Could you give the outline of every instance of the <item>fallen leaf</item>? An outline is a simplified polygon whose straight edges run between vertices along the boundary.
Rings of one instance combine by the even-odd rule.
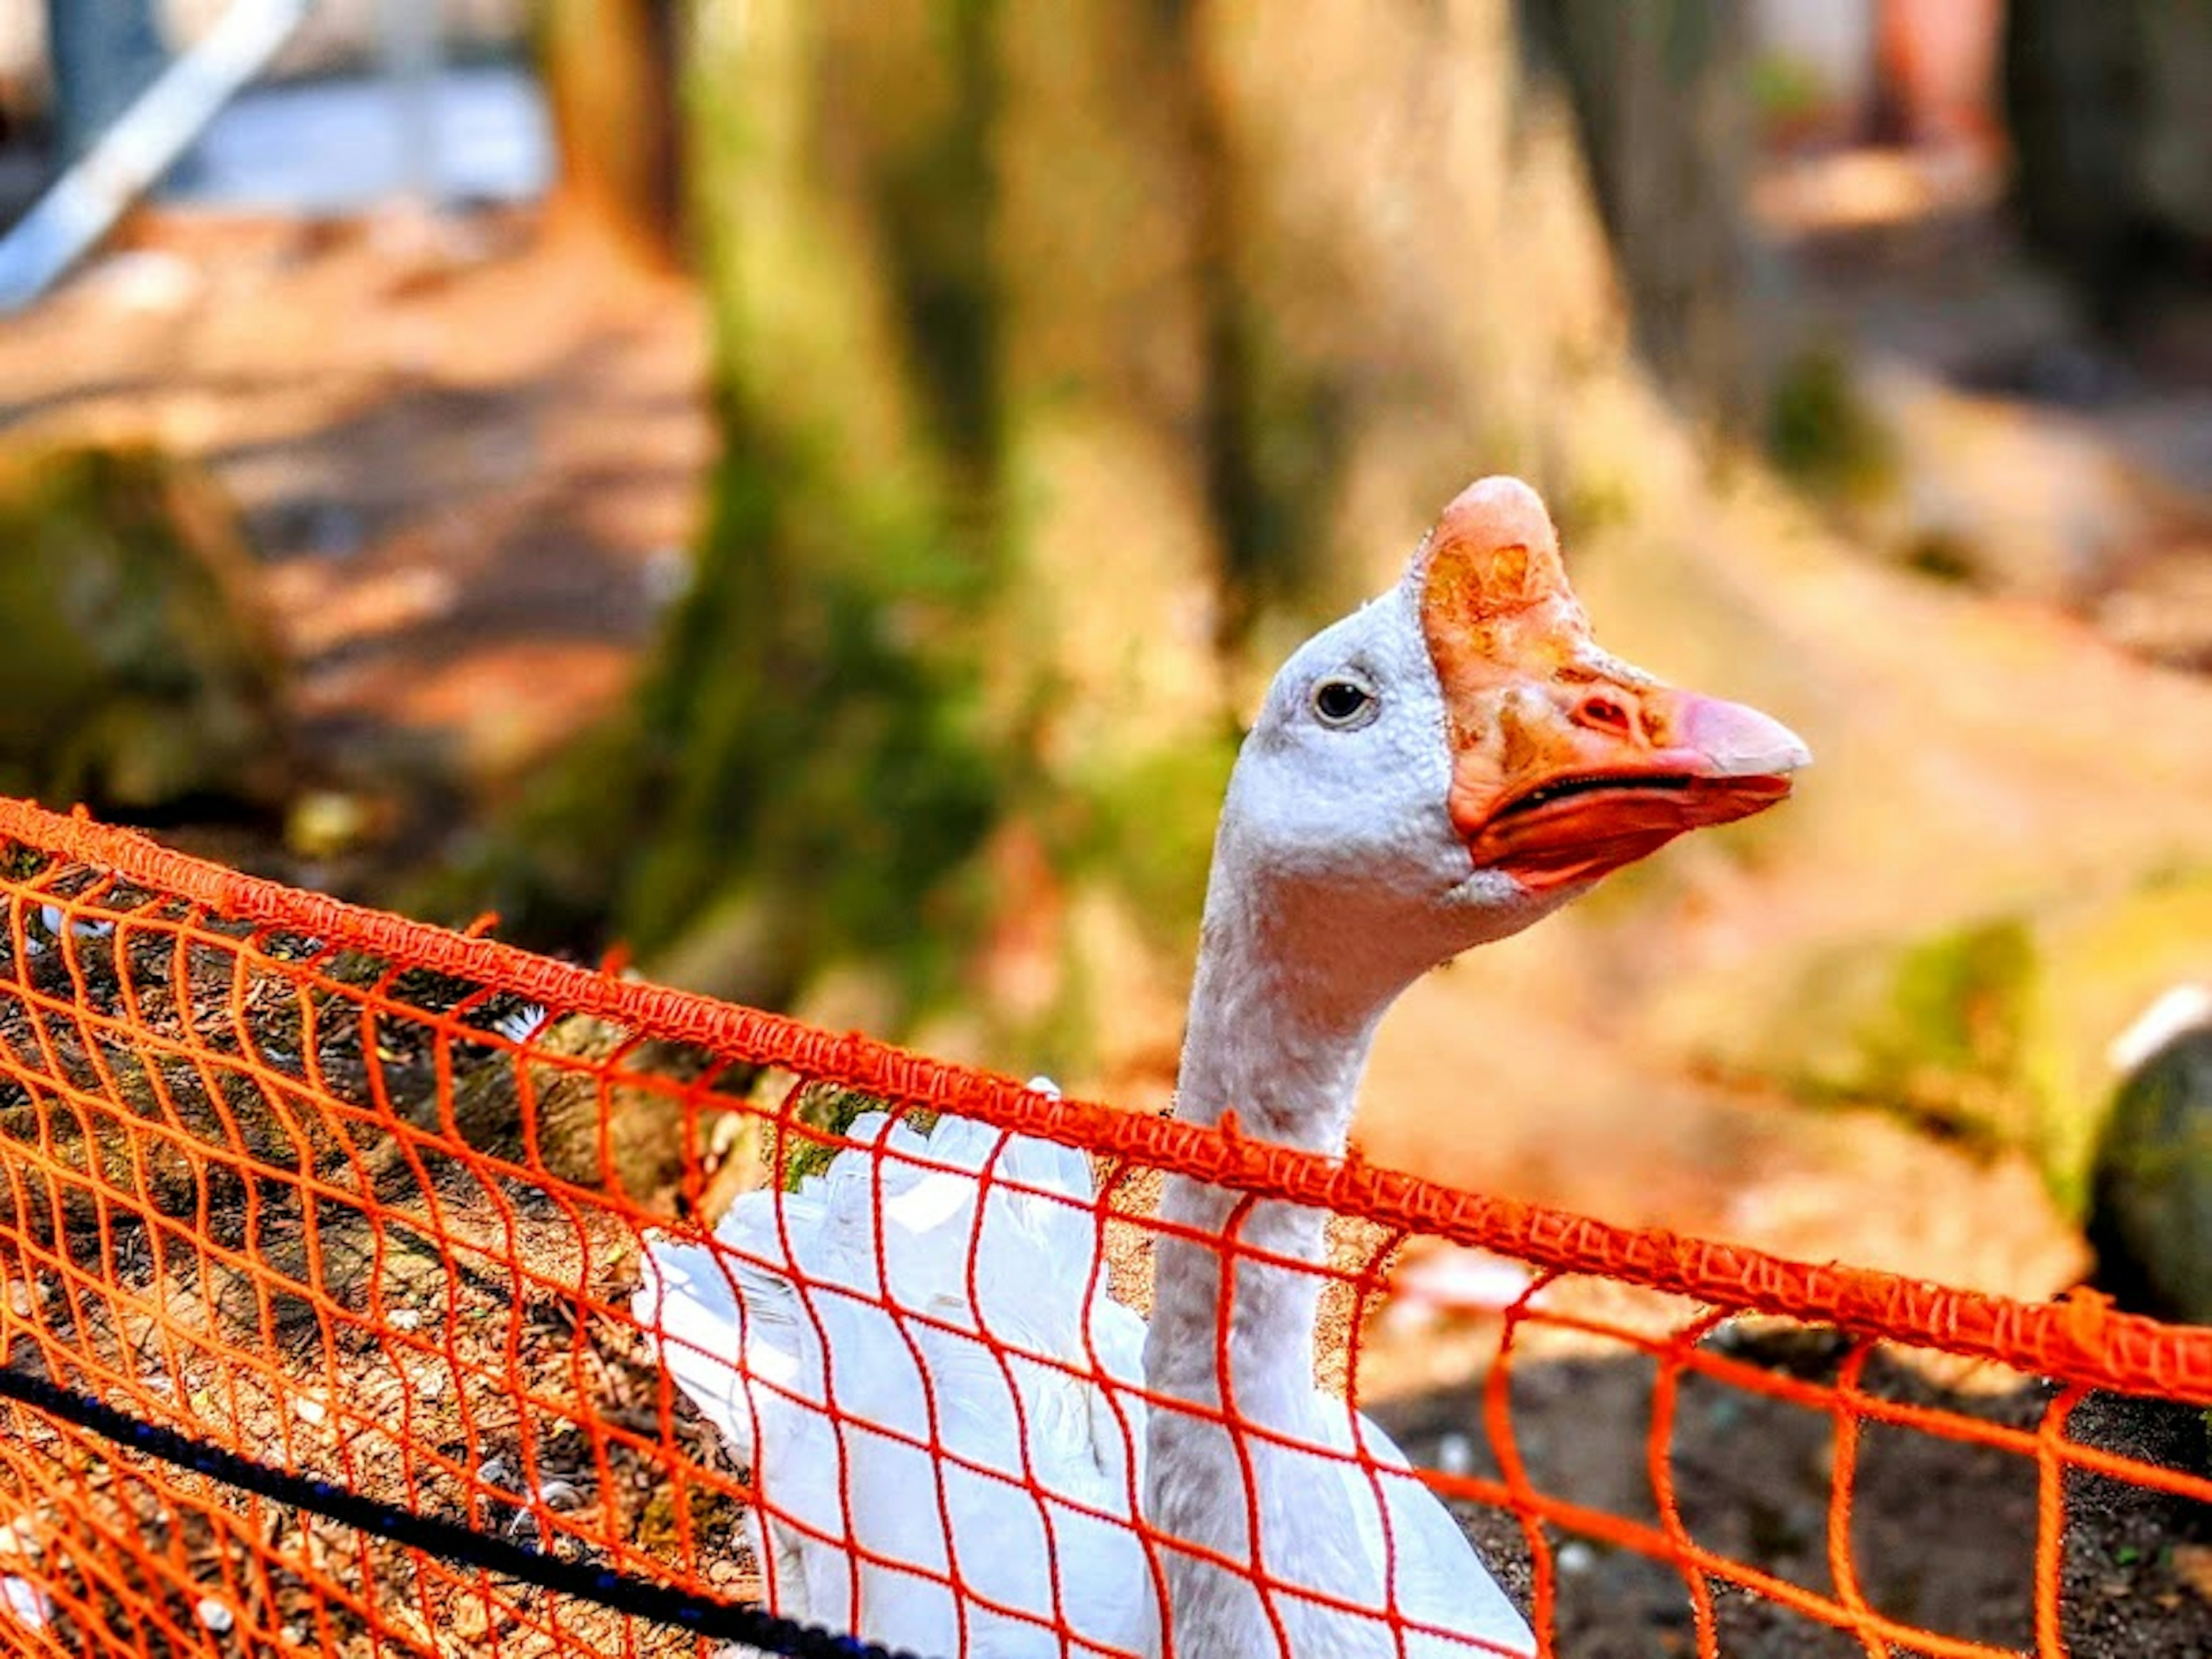
[[[2212,1601],[2212,1546],[2195,1544],[2176,1544],[2171,1549],[2171,1562],[2176,1576],[2188,1587],[2206,1601]]]

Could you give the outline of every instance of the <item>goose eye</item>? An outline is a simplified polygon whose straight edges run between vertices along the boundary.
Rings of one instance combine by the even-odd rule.
[[[1321,723],[1336,729],[1349,729],[1365,725],[1374,718],[1380,702],[1375,689],[1363,678],[1351,673],[1337,673],[1317,682],[1311,693],[1311,705]]]

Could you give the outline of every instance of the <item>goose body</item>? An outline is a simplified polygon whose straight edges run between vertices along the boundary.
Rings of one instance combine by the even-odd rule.
[[[659,1243],[649,1254],[639,1305],[654,1310],[668,1370],[762,1483],[755,1548],[775,1576],[779,1612],[854,1630],[930,1656],[1058,1655],[1061,1626],[1080,1639],[1070,1650],[1147,1656],[1159,1652],[1159,1593],[1133,1518],[1143,1493],[1148,1412],[1141,1392],[1144,1322],[1107,1293],[1092,1176],[1080,1153],[949,1117],[926,1136],[881,1114],[866,1114],[847,1130],[857,1146],[781,1199],[747,1194],[716,1231],[719,1249]],[[1288,1581],[1373,1607],[1378,1632],[1391,1606],[1408,1629],[1408,1654],[1471,1651],[1419,1631],[1470,1627],[1508,1653],[1531,1650],[1526,1626],[1388,1435],[1308,1383],[1303,1454],[1290,1454],[1269,1489],[1315,1495],[1357,1520],[1353,1559],[1305,1563],[1294,1552],[1267,1565]],[[1307,1517],[1263,1521],[1262,1537],[1295,1539]],[[900,1502],[844,1504],[843,1494],[900,1493]],[[1215,1595],[1235,1595],[1243,1581],[1226,1573]]]
[[[1534,1652],[1534,1637],[1449,1516],[1380,1431],[1312,1382],[1324,1215],[1175,1176],[1164,1188],[1150,1325],[1108,1295],[1091,1175],[1080,1153],[946,1118],[927,1136],[880,1116],[854,1125],[856,1146],[796,1192],[744,1194],[708,1244],[655,1241],[635,1303],[672,1375],[755,1473],[755,1533],[778,1611],[929,1655],[1158,1654],[1169,1624],[1174,1652],[1200,1659]],[[1340,1157],[1370,1046],[1389,1005],[1431,966],[1522,927],[1684,830],[1746,816],[1784,797],[1804,746],[1757,711],[1670,689],[1598,649],[1566,584],[1549,517],[1525,484],[1492,478],[1454,501],[1395,589],[1309,641],[1279,672],[1233,769],[1215,847],[1176,1097],[1180,1117]]]
[[[1048,1632],[1063,1622],[1104,1652],[1156,1651],[1158,1598],[1138,1594],[1148,1574],[1132,1518],[1142,1489],[1141,1320],[1105,1293],[1091,1170],[1081,1153],[946,1117],[927,1136],[881,1114],[866,1114],[846,1132],[859,1145],[793,1193],[744,1194],[716,1230],[720,1249],[659,1243],[650,1250],[638,1305],[663,1330],[662,1361],[759,1483],[754,1538],[782,1614],[858,1631],[924,1656],[1010,1656],[1060,1651]]]

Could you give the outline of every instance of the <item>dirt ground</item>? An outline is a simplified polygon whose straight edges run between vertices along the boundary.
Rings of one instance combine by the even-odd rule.
[[[1940,1637],[2017,1653],[2038,1650],[2032,1585],[2038,1511],[2037,1471],[2031,1459],[1928,1433],[1870,1427],[1862,1431],[1847,1536],[1852,1584],[1872,1611]],[[1668,1464],[1687,1536],[1699,1545],[1819,1596],[1840,1599],[1830,1523],[1838,1448],[1832,1419],[1691,1376],[1676,1396]],[[2087,1659],[2134,1659],[2212,1651],[2212,1512],[2120,1483],[2078,1477],[2069,1482],[2058,1623],[2068,1652]],[[1516,1426],[1545,1489],[1657,1524],[1645,1448],[1634,1432],[1652,1410],[1654,1372],[1650,1362],[1618,1359],[1562,1360],[1535,1369],[1515,1388]],[[1694,1578],[1660,1561],[1553,1530],[1548,1534],[1557,1573],[1559,1652],[1577,1659],[1626,1659],[1696,1652]],[[1732,1659],[1851,1659],[1869,1650],[1856,1635],[1716,1575],[1703,1581],[1722,1652]],[[2032,1431],[2050,1398],[2047,1386],[2029,1380],[1960,1394],[1930,1382],[1912,1356],[1879,1355],[1865,1374],[1869,1393]],[[2095,1400],[2075,1413],[2069,1431],[2094,1443],[2142,1446],[2142,1422],[2165,1449],[2201,1462],[2203,1427],[2192,1413]],[[1434,1459],[1444,1436],[1466,1433],[1480,1409],[1468,1393],[1432,1395],[1382,1414],[1417,1459]],[[1752,1338],[1735,1351],[1782,1373],[1830,1382],[1844,1346],[1794,1332],[1771,1342]],[[1528,1556],[1516,1523],[1498,1511],[1468,1511],[1468,1530],[1516,1588]],[[1899,1641],[1886,1650],[1900,1659],[1942,1651]]]

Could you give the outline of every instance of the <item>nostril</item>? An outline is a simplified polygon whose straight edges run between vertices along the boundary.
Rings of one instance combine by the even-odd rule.
[[[1583,700],[1577,712],[1578,721],[1586,726],[1616,735],[1629,736],[1634,729],[1631,714],[1619,700],[1605,695],[1592,695]]]

